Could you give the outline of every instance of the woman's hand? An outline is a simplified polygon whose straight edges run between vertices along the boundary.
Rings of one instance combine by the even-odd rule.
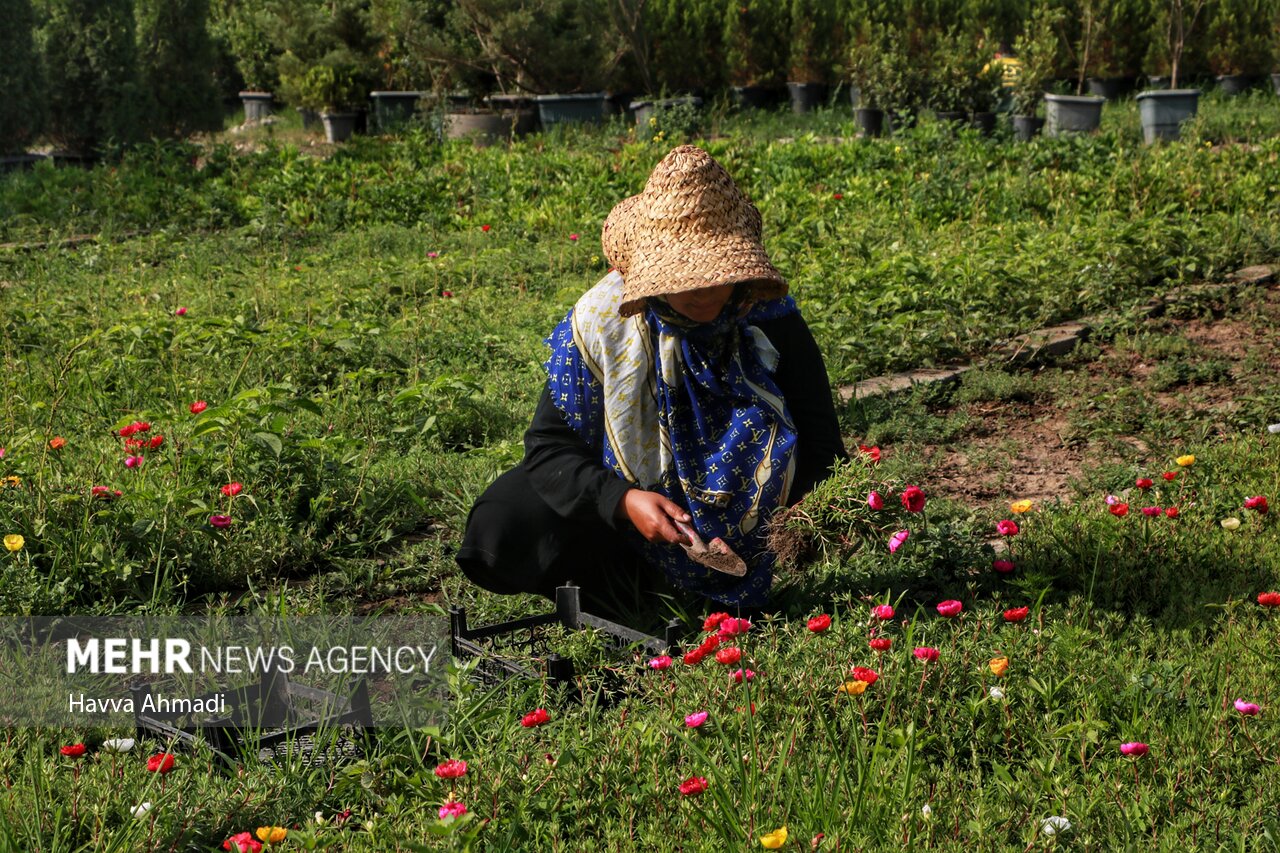
[[[637,489],[629,489],[620,501],[615,513],[618,518],[627,518],[647,541],[677,544],[691,544],[687,538],[676,529],[671,519],[689,523],[691,517],[678,505],[659,493]]]

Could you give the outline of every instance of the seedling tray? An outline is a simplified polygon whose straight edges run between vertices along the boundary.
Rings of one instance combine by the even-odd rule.
[[[554,652],[550,649],[549,628],[558,625],[570,630],[594,629],[603,641],[607,653],[621,661],[628,651],[638,646],[649,654],[661,654],[676,646],[684,631],[679,619],[668,622],[662,639],[581,610],[580,591],[575,585],[557,587],[554,609],[550,612],[475,628],[469,627],[465,608],[450,607],[452,652],[455,659],[475,662],[469,678],[481,686],[493,686],[510,679],[534,681],[545,678],[550,685],[575,687],[575,669],[573,661]]]

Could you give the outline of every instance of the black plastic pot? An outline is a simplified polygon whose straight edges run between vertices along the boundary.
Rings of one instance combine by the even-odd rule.
[[[373,106],[372,115],[374,127],[380,133],[389,132],[413,119],[422,93],[415,91],[372,91],[369,96]]]
[[[1146,144],[1152,144],[1158,141],[1171,141],[1179,138],[1181,125],[1195,116],[1198,109],[1199,89],[1181,89],[1179,90],[1155,90],[1138,93],[1137,100]]]
[[[1215,78],[1219,89],[1225,96],[1236,96],[1245,92],[1254,84],[1255,78],[1250,75],[1242,74],[1219,75]]]
[[[349,139],[355,131],[358,118],[358,114],[354,112],[345,112],[339,113],[321,112],[320,117],[324,126],[327,141],[331,143],[343,142]]]
[[[603,92],[596,93],[539,95],[536,99],[541,123],[544,128],[556,123],[585,122],[600,122],[606,120],[609,114],[610,104],[607,94]]]
[[[883,110],[867,108],[859,108],[854,111],[856,124],[859,130],[859,135],[863,137],[878,137],[883,134],[884,116]]]
[[[789,82],[786,83],[793,113],[800,114],[811,112],[825,104],[829,93],[829,88],[826,84],[818,83]]]
[[[1029,142],[1041,133],[1046,120],[1036,116],[1019,116],[1015,115],[1012,118],[1015,137],[1018,141]]]
[[[1280,73],[1273,73],[1270,76],[1276,95],[1280,95]]]
[[[1064,134],[1081,133],[1090,133],[1096,131],[1100,124],[1104,99],[1098,97],[1046,94],[1046,135],[1057,137]]]
[[[703,102],[701,98],[689,96],[675,98],[657,99],[647,99],[634,101],[629,104],[629,110],[633,115],[635,124],[639,127],[644,127],[661,111],[679,106],[689,106],[696,110],[701,108]]]
[[[983,136],[992,136],[996,128],[996,113],[984,111],[982,112],[975,112],[971,114],[970,119],[971,126],[980,131]]]
[[[732,98],[736,106],[741,109],[756,109],[767,110],[776,109],[788,96],[784,89],[773,87],[750,85],[752,86],[735,86],[731,87]]]
[[[1134,81],[1127,77],[1108,77],[1104,78],[1090,77],[1087,81],[1087,89],[1089,94],[1102,97],[1108,100],[1114,100],[1127,94],[1132,90]]]

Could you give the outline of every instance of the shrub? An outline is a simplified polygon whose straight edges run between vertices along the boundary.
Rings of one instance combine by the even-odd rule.
[[[730,83],[741,86],[765,85],[780,83],[783,69],[787,61],[786,24],[785,11],[778,3],[767,0],[728,0],[725,4],[724,32],[725,56]]]
[[[138,75],[135,20],[132,0],[49,0],[42,36],[48,73],[48,134],[55,144],[84,153],[102,150],[106,145],[132,142],[139,138]]]
[[[1268,11],[1275,8],[1273,3],[1266,0],[1219,0],[1213,15],[1207,25],[1207,58],[1210,69],[1218,75],[1259,74],[1271,68],[1271,34],[1263,23],[1268,20]]]
[[[264,0],[215,0],[211,29],[216,39],[225,45],[246,88],[253,91],[274,91],[278,83],[275,65],[277,51],[270,38],[270,17]]]
[[[838,35],[836,27],[837,18],[832,0],[791,0],[789,29],[790,37],[790,48],[788,80],[802,83],[822,83],[831,80],[837,53]]]
[[[0,0],[0,19],[6,22],[0,30],[0,53],[5,59],[0,65],[0,90],[6,95],[0,102],[0,154],[22,151],[40,131],[43,119],[43,71],[34,40],[34,16],[30,0]]]
[[[690,91],[703,88],[718,88],[726,83],[725,47],[723,42],[724,14],[720,3],[709,0],[650,0],[646,7],[644,21],[651,40],[656,82],[663,91]]]
[[[209,14],[208,0],[137,0],[140,78],[147,92],[148,116],[147,125],[152,136],[183,137],[194,131],[220,129],[223,117],[213,77],[214,57],[207,26]]]
[[[1015,52],[1022,63],[1022,68],[1013,85],[1014,114],[1026,116],[1034,116],[1060,62],[1061,46],[1057,31],[1061,10],[1039,5],[1033,12],[1024,32],[1015,42]]]

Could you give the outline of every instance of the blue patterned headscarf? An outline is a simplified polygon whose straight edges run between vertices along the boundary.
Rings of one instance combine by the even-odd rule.
[[[790,296],[755,304],[744,314],[733,300],[714,322],[691,322],[660,301],[650,300],[644,312],[621,319],[622,276],[614,271],[584,295],[549,337],[548,385],[552,401],[587,444],[600,451],[603,463],[636,487],[661,493],[688,511],[702,539],[721,538],[745,560],[749,569],[743,579],[721,574],[690,560],[680,546],[648,542],[632,530],[633,541],[651,564],[659,566],[673,583],[729,605],[759,606],[767,602],[774,557],[765,546],[765,526],[772,512],[785,504],[793,476],[796,433],[790,413],[772,376],[779,355],[755,323],[784,316],[798,310]]]

